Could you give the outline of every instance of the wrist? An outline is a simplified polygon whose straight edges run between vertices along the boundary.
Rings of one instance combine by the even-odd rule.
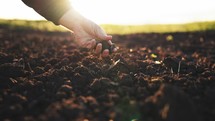
[[[84,19],[82,19],[83,17],[74,9],[72,8],[68,10],[59,20],[59,24],[71,30],[74,30],[74,27],[78,25],[76,24],[79,23]]]

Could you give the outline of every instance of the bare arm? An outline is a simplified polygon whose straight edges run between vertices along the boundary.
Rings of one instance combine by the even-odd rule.
[[[106,34],[106,32],[98,25],[92,21],[86,18],[73,9],[70,4],[69,0],[22,0],[25,4],[32,8],[38,13],[48,20],[51,21],[57,25],[62,25],[65,27],[69,29],[73,32],[75,37],[75,41],[80,47],[92,49],[95,48],[95,52],[96,54],[100,54],[104,57],[108,56],[110,53],[109,49],[104,49],[104,51],[101,43],[97,44],[96,39],[106,41],[108,41],[109,45],[112,45],[112,36]],[[114,52],[118,49],[116,48],[112,51]]]
[[[32,8],[38,13],[48,20],[51,21],[57,25],[59,24],[59,20],[71,7],[69,0],[22,0],[25,4]]]

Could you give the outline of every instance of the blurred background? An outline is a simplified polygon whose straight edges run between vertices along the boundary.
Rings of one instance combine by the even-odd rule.
[[[203,21],[210,21],[215,20],[215,0],[71,0],[72,6],[85,16],[90,19],[100,24],[124,24],[128,25],[151,24],[168,24],[183,23]],[[0,19],[16,19],[39,20],[44,20],[44,18],[42,17],[33,10],[25,5],[21,0],[0,0]]]

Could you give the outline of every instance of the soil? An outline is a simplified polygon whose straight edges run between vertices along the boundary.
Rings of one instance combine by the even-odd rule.
[[[10,30],[5,28],[0,28],[0,120],[3,121],[132,121],[215,121],[215,31],[157,34],[159,33],[148,33],[125,35],[113,35],[113,41],[119,48],[118,52],[112,54],[106,58],[102,58],[93,54],[93,52],[85,49],[78,48],[72,40],[73,38],[70,33],[31,31]]]

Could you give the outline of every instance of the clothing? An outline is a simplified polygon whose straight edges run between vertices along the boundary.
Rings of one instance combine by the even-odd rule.
[[[68,11],[71,7],[69,0],[22,0],[25,4],[32,8],[38,13],[48,20],[53,22],[54,24],[59,25],[58,20],[62,17],[64,13]]]

